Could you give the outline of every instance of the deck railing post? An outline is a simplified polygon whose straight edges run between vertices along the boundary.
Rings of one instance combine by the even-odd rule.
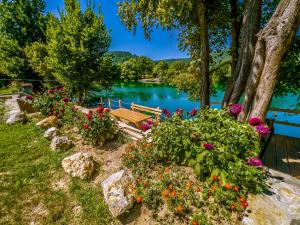
[[[122,100],[119,100],[119,108],[122,108]]]
[[[108,98],[108,106],[111,110],[111,100],[112,99]]]
[[[101,96],[100,99],[100,103],[103,107],[103,100]]]

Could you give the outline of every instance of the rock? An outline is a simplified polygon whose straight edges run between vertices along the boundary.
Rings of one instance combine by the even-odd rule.
[[[57,136],[52,139],[50,147],[55,151],[64,151],[68,150],[71,146],[72,142],[68,139],[69,138],[65,136],[59,137]]]
[[[288,175],[272,170],[270,170],[271,176],[268,180],[269,187],[267,192],[263,194],[257,195],[250,195],[249,198],[250,203],[248,208],[251,213],[243,218],[242,224],[247,225],[284,225],[297,224],[297,222],[300,222],[300,181]]]
[[[7,116],[6,124],[10,125],[15,123],[18,122],[25,122],[26,120],[26,114],[23,112],[21,112],[17,110],[12,110],[14,111],[10,111]]]
[[[82,179],[84,179],[90,177],[94,169],[94,167],[93,158],[91,154],[87,153],[77,153],[73,155],[65,158],[64,158],[62,162],[62,165],[66,173],[70,174],[73,177],[78,177]]]
[[[48,117],[37,123],[36,125],[41,128],[46,129],[47,129],[51,127],[58,127],[59,122],[57,117],[55,116],[52,116]]]
[[[125,212],[126,210],[131,208],[134,202],[134,198],[136,186],[134,178],[127,170],[122,170],[116,173],[115,173],[109,177],[101,183],[102,189],[103,189],[104,199],[110,210],[111,214],[115,217],[119,216]]]
[[[56,127],[52,127],[48,129],[47,129],[44,134],[44,137],[50,140],[54,137],[58,135],[59,135],[59,131]]]

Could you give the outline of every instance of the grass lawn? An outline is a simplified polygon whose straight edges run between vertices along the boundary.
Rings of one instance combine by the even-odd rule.
[[[0,123],[0,224],[29,224],[34,221],[34,224],[115,224],[115,221],[111,218],[108,210],[103,201],[100,184],[95,187],[88,181],[83,181],[76,179],[69,179],[64,188],[55,188],[55,183],[67,178],[61,166],[61,160],[67,155],[71,155],[70,151],[66,153],[57,153],[52,151],[49,147],[49,141],[42,137],[43,132],[37,128],[31,123],[10,126]],[[76,208],[81,207],[81,211],[75,214]]]

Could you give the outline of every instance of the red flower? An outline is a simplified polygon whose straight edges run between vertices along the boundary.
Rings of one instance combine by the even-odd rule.
[[[198,221],[194,220],[192,223],[192,225],[199,225]]]
[[[105,113],[109,113],[110,112],[110,108],[105,108],[104,111]]]
[[[88,124],[84,124],[84,128],[86,131],[89,127],[89,125]]]
[[[237,186],[234,186],[233,189],[236,193],[239,189]]]
[[[162,113],[166,115],[166,117],[170,117],[171,115],[171,114],[167,109],[163,109],[162,112]]]
[[[244,203],[244,207],[247,208],[249,204],[248,203],[246,200]]]
[[[137,204],[138,203],[142,203],[142,197],[141,196],[137,196],[136,199]]]
[[[194,107],[194,110],[193,108],[190,114],[193,118],[195,115],[196,117],[197,111]]]
[[[212,178],[214,181],[218,181],[218,177],[217,176],[213,176]]]
[[[104,111],[104,107],[101,105],[100,104],[96,110],[97,113],[100,114]]]
[[[144,123],[141,125],[141,129],[144,131],[148,131],[146,130],[150,129],[150,126],[146,123]]]
[[[61,109],[60,112],[63,113],[66,111],[63,109]]]
[[[64,87],[60,87],[56,89],[59,91],[64,91]]]
[[[55,91],[51,89],[49,90],[48,91],[49,94],[53,94]]]
[[[231,189],[231,185],[229,184],[227,184],[224,186],[226,190],[230,190]]]
[[[63,97],[63,101],[66,103],[68,103],[69,102],[69,98],[65,97],[64,99]]]
[[[90,110],[89,113],[87,114],[87,118],[90,122],[92,120],[93,116],[92,112]]]

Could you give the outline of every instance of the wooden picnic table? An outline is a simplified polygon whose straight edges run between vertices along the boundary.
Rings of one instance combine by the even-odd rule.
[[[133,123],[136,127],[140,128],[141,122],[142,122],[148,119],[151,119],[152,117],[151,115],[147,115],[142,113],[133,111],[125,108],[118,108],[120,109],[112,110],[111,109],[110,114],[121,120],[124,120],[128,122]]]

